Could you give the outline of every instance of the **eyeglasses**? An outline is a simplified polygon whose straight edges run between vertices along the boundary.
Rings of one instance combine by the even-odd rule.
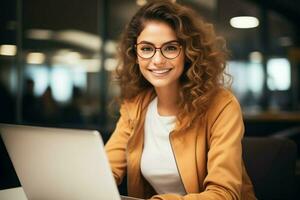
[[[153,44],[141,42],[141,43],[135,45],[137,54],[140,57],[145,59],[149,59],[153,57],[155,55],[156,51],[156,50],[160,50],[161,54],[166,58],[169,59],[173,59],[180,55],[181,47],[182,47],[181,44],[177,41],[172,41],[162,45],[160,48],[156,48]]]

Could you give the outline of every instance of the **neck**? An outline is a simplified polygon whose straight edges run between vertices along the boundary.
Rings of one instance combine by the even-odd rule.
[[[167,116],[176,115],[178,111],[178,107],[179,91],[179,85],[175,87],[171,89],[172,88],[155,88],[156,94],[157,94],[158,102],[157,108],[158,112],[161,116]]]

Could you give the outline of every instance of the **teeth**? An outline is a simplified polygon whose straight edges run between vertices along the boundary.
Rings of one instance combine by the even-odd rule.
[[[161,69],[157,70],[150,70],[155,73],[162,74],[167,72],[171,69]]]

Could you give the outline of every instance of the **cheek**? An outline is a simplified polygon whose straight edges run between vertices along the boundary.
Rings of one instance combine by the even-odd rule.
[[[137,63],[139,66],[140,70],[142,70],[142,69],[147,67],[149,63],[149,61],[146,61],[142,59],[137,59]]]
[[[145,77],[146,75],[147,63],[145,61],[139,60],[138,63],[139,70],[141,74]]]

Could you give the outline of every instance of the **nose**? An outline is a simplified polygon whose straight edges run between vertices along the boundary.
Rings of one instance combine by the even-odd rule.
[[[156,49],[156,51],[153,57],[152,58],[153,63],[156,64],[160,64],[165,62],[165,59],[160,50],[161,49]]]

